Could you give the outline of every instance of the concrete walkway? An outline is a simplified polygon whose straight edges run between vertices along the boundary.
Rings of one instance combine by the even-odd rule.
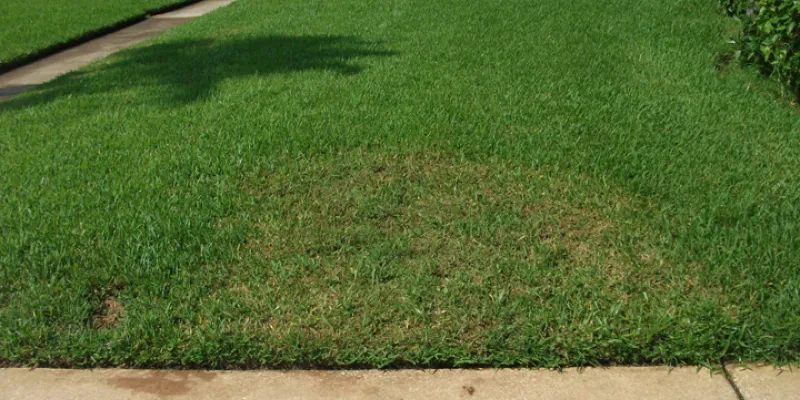
[[[155,16],[142,22],[74,47],[0,75],[0,101],[7,99],[37,85],[50,81],[58,76],[77,69],[117,51],[131,46],[221,7],[230,4],[236,0],[205,0],[177,10]]]
[[[787,368],[779,369],[768,366],[737,366],[726,369],[732,379],[733,383],[740,393],[742,399],[749,400],[780,400],[800,399],[800,370]]]
[[[20,369],[0,369],[0,399],[9,400],[79,399],[90,400],[212,399],[217,400],[247,399],[300,400],[443,399],[469,399],[520,400],[525,399],[574,400],[745,400],[800,399],[800,372],[770,367],[729,367],[727,371],[734,385],[722,373],[696,368],[637,367],[591,368],[583,370],[569,369],[562,372],[543,370],[452,370],[420,371],[416,370],[378,371],[162,371],[107,369],[90,370]]]
[[[616,400],[637,399],[660,400],[737,400],[737,395],[724,374],[693,368],[670,369],[665,367],[642,368],[632,367],[618,367],[606,369],[567,370],[562,373],[548,370],[517,370],[359,371],[234,371],[222,372],[188,371],[98,370],[0,369],[0,398],[10,400],[75,399],[89,400],[202,399],[228,400],[233,399],[315,400],[340,399],[360,400],[375,399],[481,399],[504,400],[538,399],[559,400]],[[785,388],[797,388],[796,395],[800,397],[800,386],[796,376],[785,380]],[[767,386],[775,377],[768,371],[761,376]],[[753,385],[753,399],[774,397],[758,397],[762,392]]]

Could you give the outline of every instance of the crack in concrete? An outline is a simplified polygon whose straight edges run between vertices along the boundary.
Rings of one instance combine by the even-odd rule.
[[[732,376],[728,371],[726,363],[723,361],[721,361],[721,366],[723,373],[723,375],[726,379],[736,395],[738,400],[747,400],[742,393]]]

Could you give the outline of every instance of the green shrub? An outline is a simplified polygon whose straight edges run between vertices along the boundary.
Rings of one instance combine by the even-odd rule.
[[[754,10],[758,0],[719,0],[724,9],[727,14],[732,16],[747,15],[748,10]]]
[[[740,41],[742,58],[747,62],[756,65],[764,72],[778,79],[796,100],[800,100],[800,0],[721,0],[722,4],[726,11],[741,20],[743,24],[742,36]]]

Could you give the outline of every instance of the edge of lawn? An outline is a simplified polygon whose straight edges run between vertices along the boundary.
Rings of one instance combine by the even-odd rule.
[[[5,62],[0,61],[0,74],[2,74],[40,60],[47,57],[72,47],[78,46],[87,42],[128,27],[148,19],[152,16],[176,10],[204,0],[182,0],[175,3],[148,10],[117,22],[100,28],[88,31],[84,33],[46,47],[25,55],[13,58]]]

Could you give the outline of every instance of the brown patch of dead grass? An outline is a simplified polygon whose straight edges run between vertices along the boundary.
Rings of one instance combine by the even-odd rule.
[[[125,305],[114,296],[108,296],[103,299],[101,311],[98,315],[95,316],[94,320],[99,329],[112,329],[118,326],[119,322],[124,315],[125,311]]]
[[[255,236],[248,241],[248,249],[266,264],[276,263],[293,270],[283,288],[303,287],[304,304],[257,312],[273,314],[268,322],[253,320],[246,329],[269,329],[270,335],[285,336],[298,330],[315,337],[345,340],[334,327],[346,325],[352,330],[384,335],[402,343],[428,329],[453,329],[460,340],[479,342],[486,330],[502,324],[495,314],[480,311],[524,298],[543,307],[576,276],[624,303],[628,302],[627,281],[648,273],[644,268],[671,265],[652,245],[621,249],[619,244],[632,226],[629,217],[647,206],[610,188],[601,187],[587,177],[563,175],[502,162],[475,163],[452,156],[410,154],[372,154],[356,152],[296,161],[289,171],[267,173],[254,191],[264,211]],[[407,297],[417,283],[411,277],[420,276],[440,293],[450,290],[480,293],[460,299],[461,304],[449,303],[447,296],[426,301]],[[271,289],[261,294],[256,288],[237,292],[256,310],[267,295],[274,304],[284,291]],[[555,268],[546,261],[555,253],[558,271],[531,277],[521,276],[526,268],[540,269]],[[379,313],[371,311],[377,301],[384,306]],[[377,265],[381,271],[376,275],[368,269]]]

